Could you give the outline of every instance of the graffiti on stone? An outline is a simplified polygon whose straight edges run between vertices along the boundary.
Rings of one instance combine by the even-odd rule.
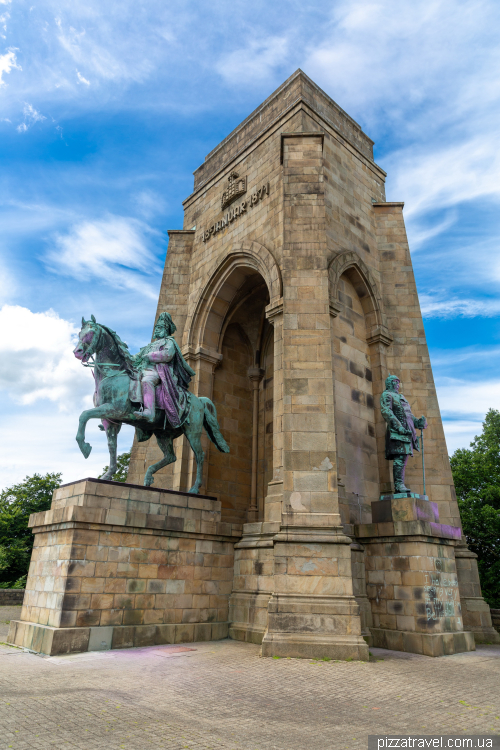
[[[425,573],[426,584],[423,588],[426,616],[428,623],[433,622],[441,618],[451,617],[455,617],[458,628],[461,628],[461,608],[458,589],[458,581],[456,575],[448,575],[441,572],[435,573]],[[441,569],[441,561],[436,560],[436,568]]]

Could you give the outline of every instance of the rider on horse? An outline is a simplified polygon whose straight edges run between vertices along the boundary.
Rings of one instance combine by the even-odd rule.
[[[182,356],[179,346],[172,335],[176,329],[171,316],[168,312],[162,312],[158,318],[154,330],[152,343],[141,349],[134,359],[134,365],[140,373],[140,380],[142,387],[142,394],[138,393],[134,400],[140,400],[145,407],[140,411],[134,413],[152,423],[155,419],[155,407],[164,409],[167,418],[172,427],[177,427],[183,422],[188,406],[188,389],[191,379],[195,374]]]

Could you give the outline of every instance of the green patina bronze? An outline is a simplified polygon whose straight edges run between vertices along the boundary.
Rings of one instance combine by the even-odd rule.
[[[403,394],[399,393],[400,379],[394,375],[389,375],[384,383],[386,388],[381,397],[380,402],[382,415],[387,423],[385,456],[387,460],[393,460],[393,469],[394,489],[395,493],[405,493],[411,491],[405,485],[405,474],[406,466],[409,456],[413,456],[413,449],[419,451],[419,440],[415,429],[424,429],[428,426],[425,416],[417,418],[412,414],[410,405]]]
[[[197,495],[201,486],[204,455],[201,443],[203,427],[220,452],[229,452],[229,448],[220,431],[215,408],[210,399],[196,396],[188,391],[191,379],[195,374],[183,357],[178,344],[172,336],[176,328],[169,313],[162,313],[156,323],[152,343],[141,349],[137,355],[131,356],[127,346],[114,331],[96,321],[93,315],[89,321],[82,320],[82,327],[74,354],[85,366],[93,368],[95,382],[94,407],[81,413],[76,440],[85,458],[90,455],[91,447],[85,440],[85,427],[90,418],[101,419],[101,427],[106,433],[110,455],[109,469],[102,478],[112,479],[117,469],[117,435],[123,423],[133,425],[139,442],[148,440],[154,434],[164,457],[147,469],[144,481],[145,486],[151,486],[155,472],[176,460],[172,441],[184,433],[195,455],[197,466],[196,480],[190,492]]]

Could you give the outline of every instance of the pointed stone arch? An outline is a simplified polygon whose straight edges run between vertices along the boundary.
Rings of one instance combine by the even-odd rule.
[[[377,340],[389,346],[392,340],[387,327],[387,320],[383,308],[381,296],[376,282],[371,271],[361,258],[355,252],[349,251],[337,256],[329,265],[330,308],[332,315],[337,315],[340,309],[338,301],[338,287],[340,278],[345,274],[354,286],[359,298],[365,315],[369,342]]]
[[[267,286],[270,304],[277,304],[282,296],[282,280],[279,266],[269,250],[257,242],[233,244],[227,252],[217,259],[208,275],[208,280],[199,294],[192,313],[187,319],[183,343],[189,352],[204,350],[220,352],[225,320],[228,312],[237,302],[238,294],[253,271],[255,275],[259,274]]]

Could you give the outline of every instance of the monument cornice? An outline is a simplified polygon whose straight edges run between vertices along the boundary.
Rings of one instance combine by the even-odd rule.
[[[311,79],[299,68],[258,107],[252,112],[211,151],[207,155],[205,159],[205,163],[216,154],[234,138],[238,136],[244,128],[248,126],[252,121],[262,117],[262,114],[280,94],[292,85],[298,77],[305,82],[318,94],[327,101],[330,106],[335,110],[356,130],[373,146],[375,142],[365,134],[360,125]],[[303,91],[295,100],[304,98]]]
[[[219,365],[223,358],[222,354],[214,350],[210,350],[200,346],[195,348],[188,346],[181,351],[186,360],[196,361],[201,360],[208,362],[213,365]]]
[[[269,304],[265,309],[266,319],[272,324],[274,324],[276,318],[283,314],[283,297],[276,302]]]
[[[273,135],[295,114],[302,109],[311,113],[322,121],[323,125],[329,134],[350,150],[352,150],[353,155],[378,176],[385,180],[387,174],[382,168],[360,151],[355,144],[337,130],[334,125],[317,110],[304,100],[302,96],[298,96],[291,103],[289,107],[285,110],[264,128],[255,135],[237,152],[233,154],[217,169],[198,185],[188,197],[182,203],[185,209],[200,193],[210,188],[224,176],[224,172],[234,168],[241,159],[248,155],[266,140]],[[326,134],[318,131],[317,135]],[[299,131],[295,135],[303,135]]]

